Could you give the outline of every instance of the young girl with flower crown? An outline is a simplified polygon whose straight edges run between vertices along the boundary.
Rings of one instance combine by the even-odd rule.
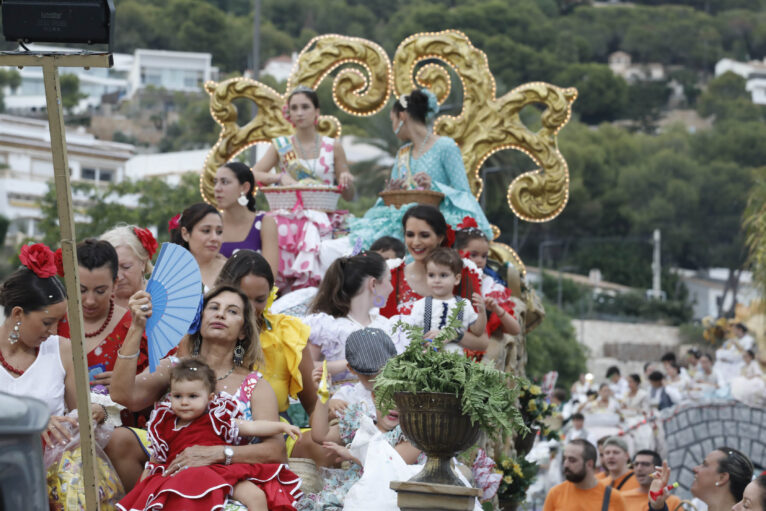
[[[118,503],[118,508],[124,511],[171,509],[210,511],[221,508],[229,494],[246,506],[249,511],[290,510],[294,508],[295,499],[299,497],[300,479],[281,464],[258,464],[232,463],[190,467],[185,468],[168,477],[164,475],[165,469],[185,448],[195,445],[215,445],[236,444],[240,437],[270,436],[282,433],[295,437],[300,435],[300,429],[284,422],[260,420],[250,421],[240,419],[237,402],[229,396],[215,393],[216,375],[208,365],[198,359],[188,358],[182,360],[171,369],[169,399],[156,405],[148,426],[152,456],[146,467],[141,481]]]

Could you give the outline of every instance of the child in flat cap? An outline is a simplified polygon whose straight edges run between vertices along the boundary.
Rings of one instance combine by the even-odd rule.
[[[349,369],[359,376],[360,380],[357,387],[344,393],[345,404],[340,415],[338,424],[330,426],[329,401],[324,404],[320,398],[310,418],[312,439],[324,447],[336,462],[349,461],[353,463],[349,469],[324,469],[323,477],[325,482],[323,491],[316,494],[307,494],[298,504],[298,510],[323,509],[334,506],[342,507],[348,490],[361,478],[363,472],[372,469],[365,460],[379,458],[380,451],[385,450],[388,459],[393,458],[398,465],[405,466],[415,463],[420,453],[404,436],[399,425],[399,413],[395,410],[385,413],[375,409],[371,391],[374,378],[392,356],[396,356],[396,349],[390,337],[380,329],[366,328],[353,332],[346,341],[346,358]],[[315,371],[315,381],[320,388],[321,382],[321,373]],[[370,459],[373,450],[376,454]]]

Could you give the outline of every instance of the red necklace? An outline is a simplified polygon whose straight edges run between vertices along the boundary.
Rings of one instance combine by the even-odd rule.
[[[20,376],[24,374],[25,370],[19,370],[12,366],[6,361],[4,355],[3,357],[2,352],[0,349],[0,364],[9,372],[16,374]],[[39,351],[39,346],[35,350],[35,358],[37,358]]]
[[[103,325],[97,330],[93,332],[89,333],[85,333],[85,338],[90,338],[95,337],[103,333],[109,324],[112,318],[114,310],[114,306],[115,306],[113,298],[110,299],[109,311],[105,321]]]

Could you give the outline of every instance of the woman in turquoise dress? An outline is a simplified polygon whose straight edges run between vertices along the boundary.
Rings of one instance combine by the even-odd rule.
[[[473,217],[489,240],[493,238],[489,223],[483,211],[471,192],[460,150],[454,140],[434,134],[431,130],[430,124],[438,111],[438,102],[433,93],[426,89],[421,89],[400,97],[394,104],[391,113],[392,129],[399,139],[410,143],[401,146],[391,173],[388,189],[430,189],[441,192],[445,196],[439,207],[447,222],[454,227],[462,221],[465,216]],[[353,242],[360,238],[365,249],[381,236],[392,236],[403,240],[401,218],[410,205],[405,205],[400,208],[385,205],[381,198],[363,217],[350,220],[350,234]]]

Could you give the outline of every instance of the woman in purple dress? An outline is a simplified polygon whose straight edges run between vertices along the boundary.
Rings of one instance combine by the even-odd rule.
[[[219,168],[214,179],[214,192],[218,207],[222,212],[223,228],[223,242],[219,253],[228,258],[239,249],[249,249],[261,253],[268,262],[275,276],[279,269],[279,252],[276,221],[272,217],[256,211],[254,194],[255,184],[253,174],[248,166],[240,162],[232,161]]]

